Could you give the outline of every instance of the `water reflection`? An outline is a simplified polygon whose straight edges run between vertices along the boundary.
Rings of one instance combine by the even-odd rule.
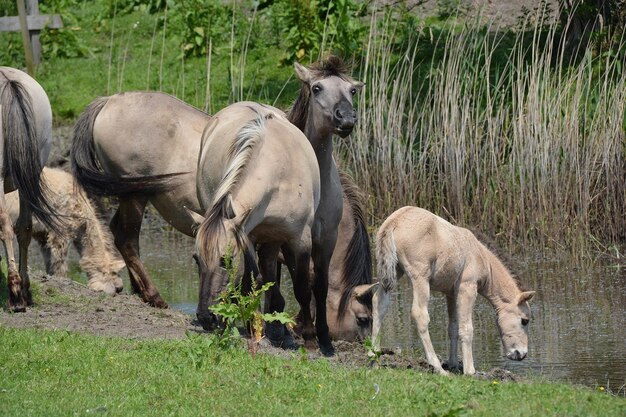
[[[476,369],[486,371],[496,366],[518,373],[536,373],[548,378],[593,386],[602,385],[616,391],[626,383],[626,271],[608,263],[601,262],[581,268],[573,268],[568,261],[554,261],[539,258],[528,260],[519,273],[527,288],[538,291],[532,303],[533,319],[530,326],[530,342],[528,358],[521,362],[515,362],[505,359],[495,321],[495,313],[486,300],[481,297],[477,300],[474,312],[474,354]],[[194,241],[175,232],[160,229],[141,234],[142,257],[161,294],[171,306],[194,315],[197,301],[198,279],[195,264],[191,257]],[[398,291],[393,294],[391,305],[383,326],[382,337],[383,346],[407,348],[421,347],[415,326],[410,316],[411,296],[410,286],[406,278],[400,281]],[[431,318],[430,331],[435,350],[444,359],[447,355],[447,316],[444,296],[434,293],[429,308]],[[290,279],[286,278],[283,282],[288,312],[297,313],[297,304],[294,299]],[[131,287],[125,276],[125,288]],[[78,263],[74,252],[72,264]]]

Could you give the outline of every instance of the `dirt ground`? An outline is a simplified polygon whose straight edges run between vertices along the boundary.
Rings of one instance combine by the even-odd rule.
[[[122,293],[114,296],[110,296],[92,291],[84,284],[62,277],[48,276],[40,272],[33,272],[31,276],[36,304],[23,313],[10,313],[4,308],[0,309],[0,326],[15,328],[31,328],[55,330],[67,330],[87,334],[135,339],[170,339],[187,337],[187,332],[205,333],[202,328],[194,323],[194,317],[172,309],[159,309],[148,306],[136,296]],[[403,352],[397,351],[385,351],[379,360],[380,366],[403,369],[412,369],[424,372],[432,371],[417,351]],[[364,367],[371,366],[362,343],[334,342],[336,354],[330,361],[352,367]],[[489,372],[479,372],[477,377],[491,380],[506,381],[519,381],[520,377],[508,371],[500,369],[494,369]],[[267,341],[261,340],[260,352],[293,359],[294,352],[272,347]],[[313,360],[321,358],[319,351],[308,351],[308,357]]]

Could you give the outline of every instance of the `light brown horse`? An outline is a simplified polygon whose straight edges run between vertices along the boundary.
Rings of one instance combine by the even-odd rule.
[[[279,110],[253,102],[240,102],[229,106],[218,112],[204,131],[198,166],[197,188],[200,205],[206,209],[206,215],[199,226],[196,237],[196,248],[201,274],[200,292],[197,316],[204,328],[211,329],[218,323],[217,318],[209,309],[226,287],[228,275],[221,267],[221,260],[231,248],[238,254],[247,255],[248,264],[254,263],[251,253],[257,250],[261,275],[265,281],[276,281],[276,261],[281,246],[294,254],[295,262],[294,287],[297,299],[303,311],[304,325],[310,340],[314,333],[310,309],[311,294],[308,284],[308,273],[312,247],[312,230],[315,213],[320,201],[320,175],[315,154],[303,133],[287,120]],[[284,305],[276,304],[277,297],[273,297],[274,304],[265,304],[266,311],[283,311]],[[319,342],[321,351],[328,348],[321,337]]]
[[[372,337],[376,351],[380,349],[379,331],[389,304],[389,292],[396,288],[397,279],[405,273],[410,279],[413,289],[413,305],[411,310],[429,364],[439,373],[446,374],[434,350],[428,331],[429,318],[428,305],[431,289],[446,294],[449,315],[448,330],[450,345],[448,365],[450,369],[458,368],[457,345],[460,338],[464,374],[475,374],[472,350],[473,329],[472,312],[477,293],[483,295],[495,309],[497,317],[496,321],[507,358],[520,361],[526,357],[528,349],[528,327],[530,319],[529,301],[534,297],[535,291],[522,291],[513,276],[502,262],[469,230],[453,225],[428,211],[417,207],[403,207],[388,217],[378,231],[376,239],[378,272],[381,282],[373,298],[373,328]]]
[[[106,226],[102,223],[94,206],[82,189],[75,184],[72,175],[60,169],[43,167],[42,176],[50,191],[50,203],[58,213],[64,216],[65,221],[60,230],[53,230],[37,220],[33,222],[32,230],[33,238],[38,242],[43,255],[47,275],[67,276],[67,257],[70,244],[74,244],[80,256],[79,265],[88,276],[88,286],[95,291],[102,291],[108,294],[114,294],[122,289],[122,280],[118,273],[124,266],[124,262],[113,246],[112,237]],[[7,207],[13,222],[19,217],[19,191],[14,191],[6,195]]]
[[[167,94],[152,92],[133,92],[119,94],[94,100],[80,116],[75,125],[70,157],[73,174],[80,185],[91,194],[117,196],[120,204],[110,224],[116,246],[126,262],[132,286],[145,302],[157,307],[168,307],[150,279],[147,271],[140,258],[139,235],[146,205],[151,202],[164,219],[179,231],[189,236],[194,236],[194,228],[198,225],[193,213],[202,214],[196,194],[196,172],[202,132],[210,117],[197,109]]]
[[[40,181],[40,173],[49,155],[52,137],[52,112],[48,98],[42,87],[32,78],[22,71],[8,67],[0,67],[0,195],[0,238],[4,244],[8,270],[7,282],[9,291],[8,306],[12,311],[24,311],[32,302],[28,272],[28,248],[31,238],[32,214],[51,228],[58,228],[62,221],[57,219],[53,210],[48,201],[45,184]],[[14,228],[6,208],[5,194],[16,189],[20,191],[20,215]],[[13,244],[14,230],[17,235],[19,250],[19,272],[15,261]]]

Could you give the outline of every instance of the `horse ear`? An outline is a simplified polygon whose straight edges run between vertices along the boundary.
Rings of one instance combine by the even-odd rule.
[[[187,212],[187,214],[191,217],[197,227],[198,226],[205,220],[205,217],[188,208],[189,207],[184,207]]]
[[[309,70],[298,62],[294,62],[294,67],[297,77],[304,83],[309,83],[311,79],[311,75]]]
[[[117,273],[121,271],[126,265],[124,260],[122,259],[116,259],[113,263],[112,267],[113,271]]]
[[[379,284],[377,281],[376,283],[370,284],[366,284],[355,286],[352,293],[355,298],[360,301],[364,301],[363,298],[374,291]]]
[[[525,291],[527,292],[522,292],[518,297],[518,304],[522,304],[531,301],[535,294],[535,291]]]

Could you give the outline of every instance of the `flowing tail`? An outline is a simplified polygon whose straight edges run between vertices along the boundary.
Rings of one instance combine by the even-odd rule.
[[[383,289],[388,292],[396,287],[398,276],[398,259],[397,250],[392,230],[388,230],[385,228],[381,228],[378,233],[376,239],[377,263],[377,268],[379,276],[379,280]]]
[[[7,172],[15,187],[19,190],[21,203],[26,202],[36,218],[49,228],[56,231],[62,230],[63,222],[49,200],[49,191],[41,177],[42,166],[39,151],[39,145],[35,127],[35,117],[30,95],[20,82],[8,79],[0,94],[0,102],[2,106],[2,135],[4,139],[5,159],[7,166]]]
[[[245,125],[239,132],[229,150],[228,157],[229,163],[215,194],[212,207],[208,210],[204,221],[200,224],[196,236],[196,251],[202,264],[208,268],[213,268],[230,247],[244,254],[252,251],[252,246],[245,231],[245,224],[250,211],[241,214],[236,217],[232,202],[232,192],[245,172],[246,167],[256,146],[263,138],[265,118],[260,117]]]
[[[72,144],[70,152],[71,170],[78,183],[84,188],[89,195],[122,197],[126,195],[151,195],[172,189],[172,181],[175,177],[185,173],[174,173],[150,176],[120,177],[104,172],[95,153],[93,129],[96,118],[108,101],[108,97],[101,97],[92,102],[79,117],[74,127]]]

